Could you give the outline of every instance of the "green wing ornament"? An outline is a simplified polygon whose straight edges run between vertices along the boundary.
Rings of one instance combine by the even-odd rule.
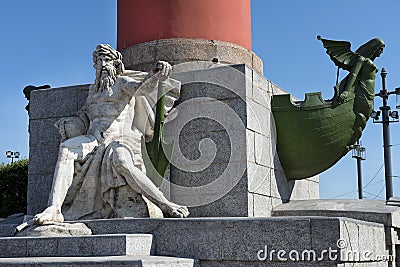
[[[277,136],[277,150],[283,169],[289,179],[302,179],[311,177],[324,171],[332,166],[349,151],[360,137],[371,112],[374,97],[375,77],[378,70],[373,61],[381,55],[385,46],[383,40],[376,38],[371,40],[358,48],[355,52],[351,51],[351,42],[324,39],[319,36],[317,38],[321,41],[327,53],[336,66],[350,73],[334,86],[335,94],[331,100],[323,100],[320,92],[314,93],[305,93],[305,101],[297,101],[290,95],[274,95],[272,102],[272,108],[276,126]]]

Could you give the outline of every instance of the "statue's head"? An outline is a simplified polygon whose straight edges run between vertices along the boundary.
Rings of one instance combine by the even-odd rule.
[[[358,48],[355,52],[362,56],[370,59],[373,60],[381,55],[385,46],[384,41],[378,38],[374,38]]]
[[[122,62],[122,57],[121,53],[113,49],[110,45],[106,44],[101,44],[96,47],[96,49],[93,53],[93,57],[94,67],[96,70],[96,78],[94,86],[96,90],[110,90],[111,86],[115,83],[116,77],[124,72],[124,66]]]

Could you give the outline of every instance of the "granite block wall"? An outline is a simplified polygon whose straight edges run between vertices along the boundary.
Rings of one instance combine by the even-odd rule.
[[[271,107],[271,99],[274,93],[285,93],[282,89],[269,81],[259,73],[242,64],[175,73],[173,77],[182,82],[182,92],[177,106],[178,114],[175,120],[166,126],[167,142],[175,141],[177,145],[172,159],[171,176],[171,200],[191,206],[191,212],[193,217],[231,216],[243,216],[248,217],[269,216],[273,207],[293,199],[311,199],[319,197],[318,176],[300,181],[289,181],[284,174],[275,148],[276,137]]]

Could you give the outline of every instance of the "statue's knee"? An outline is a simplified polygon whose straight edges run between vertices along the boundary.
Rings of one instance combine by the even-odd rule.
[[[59,149],[59,154],[64,154],[66,155],[71,153],[69,152],[71,152],[69,147],[68,146],[68,145],[63,142],[63,143],[60,144]]]
[[[72,159],[76,159],[78,157],[78,153],[75,150],[77,149],[73,149],[68,142],[62,142],[59,147],[59,157],[66,157]]]
[[[60,143],[60,147],[59,145],[60,150],[66,150],[71,151],[76,149],[79,148],[79,144],[78,146],[77,144],[73,142],[70,139]]]

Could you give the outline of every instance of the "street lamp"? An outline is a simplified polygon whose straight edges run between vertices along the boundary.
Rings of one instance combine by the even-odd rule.
[[[386,200],[389,200],[393,195],[392,175],[391,158],[390,132],[389,124],[395,122],[399,122],[399,116],[398,111],[390,111],[391,107],[387,105],[388,99],[390,94],[396,94],[396,108],[400,108],[400,88],[397,88],[393,91],[388,91],[386,88],[386,79],[387,73],[383,67],[380,74],[382,78],[382,88],[379,93],[375,94],[375,96],[381,97],[383,101],[383,106],[379,107],[380,111],[374,111],[371,113],[371,117],[374,123],[382,123],[383,132],[384,154],[385,177],[386,191]],[[379,122],[379,118],[382,111],[382,120]]]
[[[7,152],[6,150],[6,156],[7,158],[11,158],[11,163],[13,163],[14,159],[15,158],[19,158],[20,156],[20,152],[16,152],[8,150]]]
[[[366,159],[366,148],[362,146],[360,141],[356,141],[358,142],[354,145],[354,148],[352,152],[352,158],[354,158],[357,160],[357,164],[358,184],[358,193],[359,199],[363,199],[362,186],[362,176],[361,161]]]
[[[373,110],[371,113],[370,117],[373,118],[374,122],[376,120],[380,120],[379,119],[381,112],[382,111],[377,111]]]

